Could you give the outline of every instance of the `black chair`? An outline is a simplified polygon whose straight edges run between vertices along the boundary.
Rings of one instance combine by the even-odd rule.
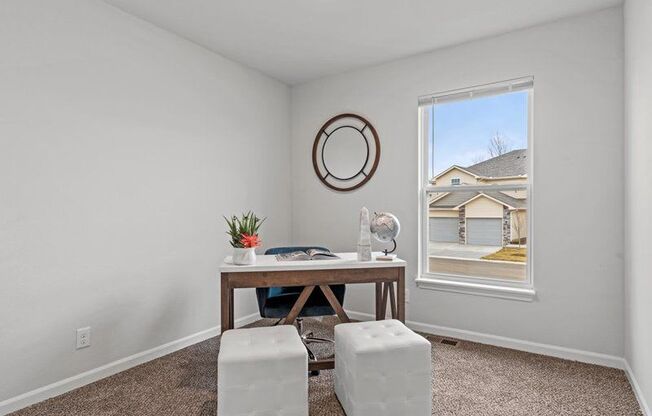
[[[257,288],[256,293],[261,317],[278,319],[277,324],[288,315],[303,289],[303,286],[288,287]],[[311,331],[303,333],[303,317],[312,317],[336,315],[322,291],[316,288],[309,297],[297,318],[297,327],[302,340],[308,351],[310,358],[314,360],[315,356],[307,345],[313,343],[331,343],[334,341],[323,338],[315,337]],[[296,247],[277,247],[266,250],[265,255],[272,255],[283,254],[297,251],[305,251],[311,249],[328,250],[322,247],[312,246],[300,246]],[[330,287],[339,303],[343,304],[345,292],[345,284],[330,285]]]

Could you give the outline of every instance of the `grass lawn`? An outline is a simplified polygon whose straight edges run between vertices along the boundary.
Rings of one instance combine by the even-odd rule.
[[[506,261],[519,262],[526,263],[527,249],[524,247],[520,248],[503,248],[496,252],[486,256],[482,257],[482,259],[489,260],[495,260]]]

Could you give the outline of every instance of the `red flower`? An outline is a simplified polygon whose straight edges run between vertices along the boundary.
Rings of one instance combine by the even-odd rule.
[[[245,248],[254,248],[260,246],[261,242],[262,242],[260,238],[259,238],[257,234],[251,235],[244,233],[243,233],[241,237],[240,242],[243,246]]]

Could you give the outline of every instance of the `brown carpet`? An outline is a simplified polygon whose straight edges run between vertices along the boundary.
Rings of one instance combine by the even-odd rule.
[[[456,346],[441,344],[441,337],[427,336],[433,345],[433,415],[629,415],[641,415],[636,399],[623,371],[474,343],[462,341]],[[207,416],[216,414],[216,363],[219,346],[219,336],[14,413],[13,416],[130,415],[196,415]],[[310,378],[310,415],[339,416],[344,414],[334,394],[332,371],[322,371],[321,376]],[[333,319],[324,321],[306,320],[306,327],[321,335],[332,336]],[[270,321],[259,321],[252,326],[267,325]]]

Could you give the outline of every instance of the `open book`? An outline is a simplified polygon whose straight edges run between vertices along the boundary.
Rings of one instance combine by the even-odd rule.
[[[317,260],[323,260],[338,259],[339,257],[333,253],[327,250],[313,249],[309,249],[305,251],[296,251],[288,253],[281,254],[277,254],[276,257],[277,261],[294,261]]]

